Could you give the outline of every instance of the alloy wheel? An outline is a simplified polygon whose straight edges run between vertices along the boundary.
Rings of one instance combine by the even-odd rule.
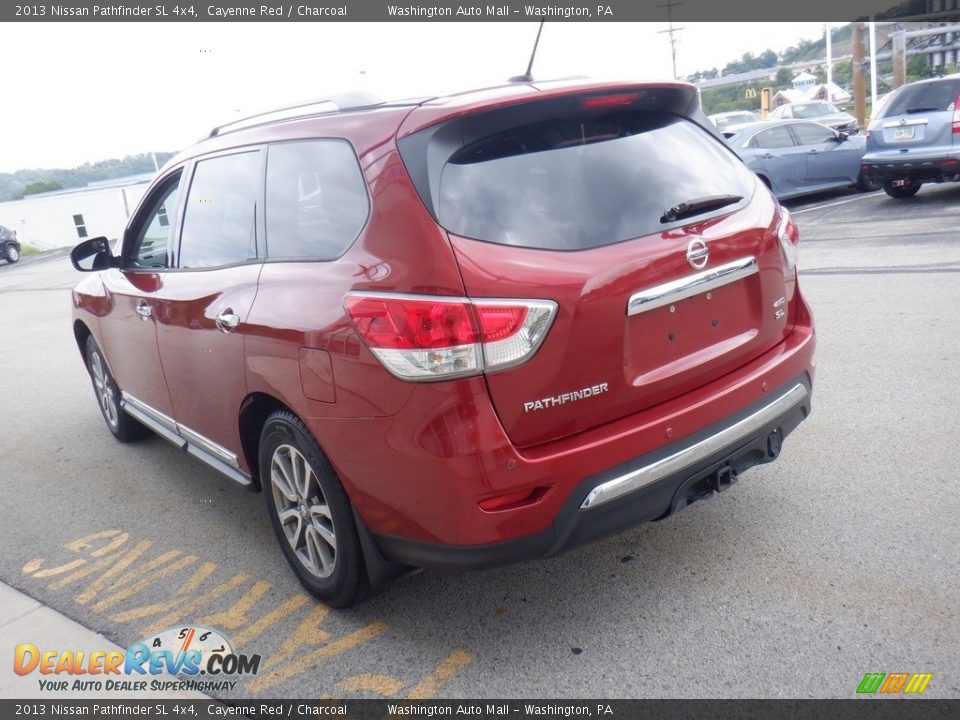
[[[337,554],[337,542],[333,518],[315,472],[303,454],[294,445],[282,444],[274,450],[270,465],[271,486],[277,515],[287,541],[303,567],[311,574],[322,579],[330,577],[335,570]]]
[[[114,388],[99,352],[94,351],[91,356],[91,372],[98,400],[105,418],[112,429],[118,427],[118,418]]]

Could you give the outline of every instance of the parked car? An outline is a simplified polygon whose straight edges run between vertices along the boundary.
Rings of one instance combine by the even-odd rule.
[[[859,133],[859,125],[856,119],[848,113],[839,109],[831,103],[824,101],[815,101],[788,103],[775,108],[770,114],[770,119],[791,119],[810,120],[827,126],[835,130],[852,135]]]
[[[781,200],[809,194],[855,186],[862,190],[876,190],[880,186],[861,174],[860,166],[865,150],[864,136],[850,136],[814,122],[781,120],[761,122],[736,127],[725,134],[728,142],[745,162],[775,194]]]
[[[756,122],[761,119],[754,113],[749,111],[731,111],[708,116],[710,121],[722,132],[734,126]]]
[[[862,161],[862,172],[882,184],[886,193],[895,198],[908,198],[914,196],[923,184],[931,182],[954,182],[960,180],[960,73],[944,77],[921,81],[905,85],[892,92],[881,110],[871,122],[867,132],[867,151]]]
[[[21,245],[17,237],[16,231],[0,225],[0,259],[4,259],[10,264],[16,263],[20,257]]]
[[[777,459],[785,437],[811,412],[815,327],[797,280],[798,231],[789,214],[724,143],[702,113],[691,84],[565,82],[512,85],[429,100],[376,104],[340,99],[237,121],[174,158],[160,171],[131,217],[115,257],[104,237],[83,241],[70,256],[78,269],[91,272],[73,291],[73,329],[107,425],[118,441],[131,441],[148,428],[244,486],[262,491],[281,548],[301,583],[330,606],[347,606],[411,567],[480,568],[551,555],[647,520],[659,519],[731,485],[749,467]]]

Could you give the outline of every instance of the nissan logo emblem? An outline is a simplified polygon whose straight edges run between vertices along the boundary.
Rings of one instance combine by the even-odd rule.
[[[686,258],[689,263],[694,269],[703,269],[707,264],[709,256],[709,249],[703,240],[697,238],[690,241],[687,247]]]

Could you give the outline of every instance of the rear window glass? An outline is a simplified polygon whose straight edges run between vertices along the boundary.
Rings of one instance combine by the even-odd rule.
[[[960,94],[960,81],[939,81],[941,82],[924,83],[903,87],[892,97],[888,106],[884,112],[884,116],[907,114],[914,112],[946,111],[952,109],[958,94]]]
[[[666,210],[681,203],[719,195],[750,196],[754,183],[752,175],[725,146],[689,121],[669,113],[629,112],[554,120],[511,128],[477,141],[456,152],[443,168],[436,207],[439,223],[455,234],[499,244],[558,250],[580,250],[620,242],[735,210],[737,204],[665,225],[659,220]]]

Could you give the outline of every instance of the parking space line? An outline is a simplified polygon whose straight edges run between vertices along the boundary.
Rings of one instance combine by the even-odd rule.
[[[883,191],[878,191],[871,193],[858,195],[857,197],[825,204],[797,210],[791,210],[791,215],[796,215],[812,211],[845,204],[873,197],[884,194]]]

